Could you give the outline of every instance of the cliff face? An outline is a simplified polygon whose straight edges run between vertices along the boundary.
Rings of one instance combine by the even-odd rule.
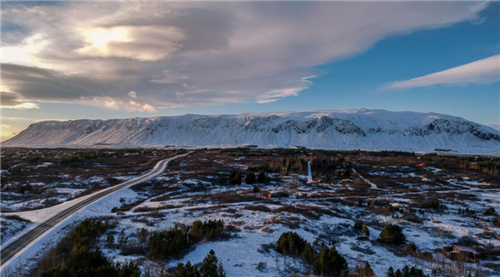
[[[251,144],[261,147],[288,147],[296,145],[313,148],[418,151],[432,151],[437,148],[469,153],[500,153],[500,131],[457,117],[432,113],[396,112],[360,109],[358,110],[247,114],[211,116],[199,115],[189,115],[170,117],[119,119],[107,120],[75,120],[62,122],[50,121],[34,123],[15,137],[3,143],[4,147],[14,146],[35,147],[60,146],[74,146],[82,147],[102,144],[116,146],[163,146],[167,145],[188,146],[235,146]]]

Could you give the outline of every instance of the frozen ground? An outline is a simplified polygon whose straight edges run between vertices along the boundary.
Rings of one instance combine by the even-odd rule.
[[[180,262],[200,263],[212,248],[226,270],[228,276],[288,276],[294,273],[305,275],[311,273],[311,266],[298,258],[285,257],[274,250],[277,240],[283,232],[294,231],[313,244],[333,246],[346,258],[352,273],[356,266],[368,261],[377,276],[386,276],[389,267],[419,266],[428,274],[442,263],[453,269],[457,262],[440,258],[442,248],[465,243],[480,252],[495,253],[500,247],[500,242],[490,234],[500,234],[500,229],[492,224],[494,216],[485,216],[484,212],[491,206],[500,212],[500,188],[497,181],[471,171],[464,173],[451,172],[448,165],[441,167],[435,165],[419,169],[420,160],[411,161],[394,159],[369,161],[350,160],[351,177],[323,182],[313,175],[314,182],[308,185],[301,174],[268,173],[266,182],[260,184],[260,192],[253,192],[254,185],[245,183],[244,177],[242,184],[228,184],[229,172],[236,169],[245,170],[263,164],[268,157],[233,154],[210,153],[205,155],[199,153],[177,161],[161,176],[143,186],[121,191],[87,208],[39,242],[4,271],[12,273],[33,266],[44,253],[78,221],[86,217],[106,218],[112,227],[98,239],[100,248],[107,257],[115,262],[132,261],[139,264],[144,272],[153,265],[170,271]],[[197,243],[183,258],[154,262],[147,259],[147,248],[133,253],[118,245],[111,246],[106,243],[108,235],[113,234],[115,239],[123,230],[129,245],[140,248],[138,234],[143,227],[151,233],[182,225],[188,225],[197,220],[222,219],[230,237],[222,240]],[[418,249],[416,254],[405,251],[406,245],[394,247],[376,242],[380,232],[389,223],[401,225],[408,242],[414,242]],[[497,254],[487,254],[480,264],[481,276],[498,276],[500,260]],[[56,213],[62,205],[45,210],[41,215],[34,211],[14,213],[36,224]],[[368,238],[353,227],[356,220],[362,220],[370,232]],[[439,199],[439,208],[427,208],[425,202]],[[474,211],[475,215],[458,213],[466,208]],[[465,268],[477,269],[475,264],[466,263]],[[120,213],[110,211],[121,206]]]

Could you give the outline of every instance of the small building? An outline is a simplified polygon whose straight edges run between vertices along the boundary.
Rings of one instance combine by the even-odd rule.
[[[458,245],[454,245],[451,247],[446,247],[443,249],[445,254],[449,259],[454,260],[470,262],[474,263],[479,262],[480,254],[480,253],[469,247]]]

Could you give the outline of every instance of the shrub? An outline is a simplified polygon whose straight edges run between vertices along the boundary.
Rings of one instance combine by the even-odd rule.
[[[362,229],[363,225],[364,225],[362,220],[356,220],[354,226],[355,229],[360,230]]]
[[[379,236],[378,241],[383,243],[395,245],[400,245],[405,243],[406,239],[405,235],[403,234],[402,229],[399,225],[389,224],[383,229]]]
[[[368,227],[365,225],[363,225],[362,232],[365,236],[369,237],[370,233]]]
[[[440,207],[440,203],[438,199],[434,199],[432,200],[428,200],[422,203],[422,208],[427,209],[438,209]]]
[[[497,215],[497,214],[496,210],[492,207],[489,208],[489,209],[485,211],[484,215],[487,216],[493,215]]]
[[[410,242],[408,245],[408,251],[409,251],[413,253],[417,252],[417,247],[415,243],[414,242]]]
[[[255,193],[261,192],[260,191],[260,186],[258,185],[254,185],[252,192]]]
[[[500,217],[497,217],[493,222],[494,226],[499,227],[500,227]]]

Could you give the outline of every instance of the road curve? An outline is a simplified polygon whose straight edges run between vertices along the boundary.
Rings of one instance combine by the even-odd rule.
[[[170,161],[189,154],[192,152],[187,153],[183,154],[159,161],[151,171],[143,175],[112,187],[99,192],[80,202],[64,210],[47,220],[9,244],[7,246],[3,247],[0,253],[1,259],[2,270],[7,262],[19,252],[40,236],[75,213],[93,203],[111,194],[122,189],[135,185],[158,175],[163,172]]]

